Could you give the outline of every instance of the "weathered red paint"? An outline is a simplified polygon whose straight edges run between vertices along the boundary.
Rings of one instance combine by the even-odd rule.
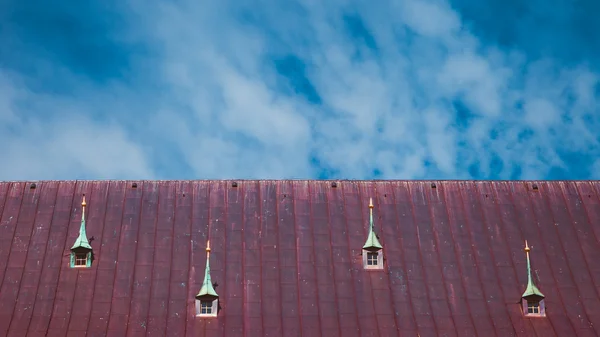
[[[434,189],[430,181],[340,181],[335,189],[328,181],[241,181],[233,188],[230,181],[139,181],[134,189],[131,181],[41,181],[33,190],[28,182],[0,182],[0,335],[17,336],[113,335],[142,336],[428,336],[600,336],[600,181],[536,182],[538,190],[532,189],[532,182],[484,181],[436,181]],[[217,318],[203,319],[194,317],[194,297],[203,282],[206,239],[211,238],[211,272],[221,308]],[[523,240],[529,240],[535,281],[546,297],[546,318],[523,318],[519,301],[527,281]],[[83,192],[87,200],[87,231],[96,257],[91,269],[70,269],[68,251],[78,234]],[[375,229],[384,248],[385,271],[363,271],[360,252],[368,231],[368,200],[373,197]]]

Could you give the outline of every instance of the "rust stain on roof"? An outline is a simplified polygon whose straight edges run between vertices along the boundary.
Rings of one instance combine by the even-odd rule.
[[[40,335],[55,336],[76,335],[223,336],[573,336],[600,335],[600,183],[596,181],[434,181],[338,181],[334,188],[330,181],[252,180],[216,181],[138,181],[135,189],[130,181],[40,181],[33,189],[30,182],[0,182],[0,335],[17,336]],[[220,298],[217,318],[195,317],[195,296],[203,286],[207,260],[205,245],[210,238],[210,277]],[[371,229],[369,202],[372,198],[378,240],[385,253],[384,270],[367,272],[363,269],[361,251]],[[69,250],[82,231],[81,195],[86,194],[85,234],[95,254],[91,268],[69,268]],[[519,300],[527,286],[529,277],[546,297],[546,317],[524,318]],[[522,246],[526,239],[531,250],[531,275]]]

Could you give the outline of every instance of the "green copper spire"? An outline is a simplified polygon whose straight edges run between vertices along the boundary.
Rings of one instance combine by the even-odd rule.
[[[523,298],[531,296],[537,296],[543,298],[545,297],[541,292],[536,286],[533,281],[531,270],[531,267],[529,253],[530,249],[528,246],[527,241],[525,241],[525,249],[527,261],[527,262],[528,284],[526,289],[522,296]]]
[[[86,230],[85,215],[85,206],[86,208],[85,194],[83,195],[82,208],[82,216],[79,236],[72,247],[71,250],[78,248],[86,248],[92,251],[92,247],[91,247],[87,238]]]
[[[207,254],[207,259],[206,264],[204,281],[202,286],[199,292],[196,296],[196,298],[198,298],[204,296],[211,296],[218,297],[218,295],[214,289],[211,279],[210,272],[209,262],[210,250],[211,252],[209,241],[207,241],[207,246],[206,250]]]
[[[374,231],[373,213],[373,209],[374,207],[372,202],[372,198],[370,198],[369,208],[370,210],[370,225],[368,237],[363,249],[382,249],[382,247]]]

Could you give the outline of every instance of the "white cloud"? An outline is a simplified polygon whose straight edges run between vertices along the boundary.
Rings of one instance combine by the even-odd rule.
[[[78,113],[76,104],[59,100],[54,100],[50,97],[36,94],[17,85],[7,75],[0,72],[0,88],[9,88],[1,91],[0,102],[8,102],[0,105],[0,144],[0,153],[3,163],[0,167],[0,176],[4,179],[73,179],[81,177],[93,177],[101,179],[116,178],[153,178],[153,173],[150,167],[143,147],[129,139],[122,127],[110,122],[98,122]],[[26,100],[39,101],[44,102],[44,115],[38,119],[28,115],[17,107],[17,103],[27,104]]]
[[[157,167],[181,171],[180,163],[189,167],[188,177],[205,178],[243,177],[254,178],[315,177],[311,156],[346,178],[368,178],[376,168],[387,178],[468,178],[467,167],[480,163],[480,171],[488,176],[494,155],[504,163],[500,176],[508,179],[516,166],[522,166],[523,178],[544,178],[553,165],[567,167],[557,152],[562,147],[598,155],[597,74],[582,66],[566,68],[552,60],[529,60],[521,52],[487,45],[464,26],[459,15],[444,1],[397,1],[352,5],[346,1],[290,3],[291,11],[265,0],[246,13],[242,5],[232,2],[186,0],[157,6],[150,2],[129,1],[136,13],[135,22],[139,30],[128,34],[149,44],[158,52],[150,59],[138,61],[153,64],[156,83],[115,84],[99,87],[71,73],[72,81],[81,83],[82,95],[54,97],[28,91],[16,77],[0,77],[0,138],[7,144],[0,154],[14,166],[0,169],[1,179],[36,178],[69,178],[85,172],[88,177],[157,177]],[[281,91],[281,81],[271,63],[273,57],[294,54],[306,63],[306,73],[322,102],[312,105],[302,95]],[[360,13],[367,34],[371,34],[376,48],[370,49],[364,38],[354,41],[342,16]],[[451,104],[459,99],[472,113],[468,121],[457,123],[457,110]],[[166,151],[180,160],[157,163]],[[17,104],[19,100],[38,102],[28,107]],[[39,118],[33,112],[45,111]]]
[[[441,1],[419,0],[410,0],[408,1],[396,1],[398,11],[407,25],[421,35],[432,38],[445,38],[453,34],[457,33],[461,26],[460,20],[456,12],[452,11],[449,7],[447,3]]]

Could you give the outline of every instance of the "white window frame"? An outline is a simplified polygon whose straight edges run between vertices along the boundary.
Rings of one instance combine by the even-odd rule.
[[[209,299],[195,299],[196,316],[199,317],[215,317],[217,316],[218,306],[218,298],[213,300]],[[211,312],[210,314],[202,313],[201,312],[202,307],[201,304],[203,302],[212,302]]]
[[[364,269],[371,270],[382,270],[383,268],[383,250],[381,249],[375,251],[363,249],[362,256],[362,260]],[[377,264],[375,265],[369,265],[368,262],[368,254],[370,253],[376,253],[377,255]]]
[[[538,301],[533,299],[529,300],[525,299],[527,298],[522,298],[522,310],[526,318],[527,317],[544,317],[546,316],[544,299],[542,299]],[[529,313],[529,304],[531,303],[535,303],[537,302],[538,304],[539,312],[537,313]]]

